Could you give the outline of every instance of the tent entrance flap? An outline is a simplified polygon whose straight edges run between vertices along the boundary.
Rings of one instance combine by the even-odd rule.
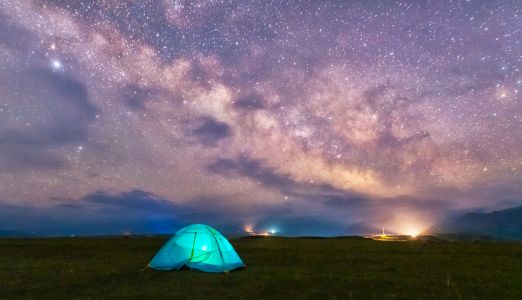
[[[207,229],[210,233],[216,242],[219,253],[223,264],[225,264],[225,261],[222,253],[221,248],[219,244],[218,240],[215,235],[212,231],[212,229],[211,228],[207,228]]]

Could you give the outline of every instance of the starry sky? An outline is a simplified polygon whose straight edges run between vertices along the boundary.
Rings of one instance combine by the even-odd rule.
[[[404,233],[423,231],[446,217],[468,210],[493,210],[522,203],[522,1],[200,1],[164,0],[124,1],[0,1],[0,230],[48,235],[142,233],[169,233],[183,224],[203,222],[228,232],[273,230],[288,235],[312,234],[327,235],[358,233],[369,227]]]

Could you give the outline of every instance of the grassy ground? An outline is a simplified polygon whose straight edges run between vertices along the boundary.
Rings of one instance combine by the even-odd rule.
[[[168,272],[161,272],[148,269],[140,272],[166,238],[71,238],[67,239],[0,239],[0,299],[103,299],[107,298],[194,299],[441,299],[522,299],[522,244],[494,243],[458,243],[410,241],[406,242],[385,242],[351,239],[312,239],[298,238],[290,239],[276,238],[240,239],[231,241],[246,264],[248,268],[224,274],[211,274],[187,270]]]

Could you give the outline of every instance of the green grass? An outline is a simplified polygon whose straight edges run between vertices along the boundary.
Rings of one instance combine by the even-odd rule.
[[[405,242],[385,242],[351,239],[262,238],[258,239],[239,239],[231,241],[248,268],[221,274],[212,274],[186,270],[167,272],[148,270],[140,271],[164,242],[165,238],[113,238],[15,239],[0,239],[0,299],[121,299],[130,298],[137,299],[311,299],[522,299],[522,243],[462,243],[409,241]]]

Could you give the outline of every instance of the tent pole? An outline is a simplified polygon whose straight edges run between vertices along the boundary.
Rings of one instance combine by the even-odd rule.
[[[194,253],[195,242],[196,240],[197,232],[194,233],[194,238],[192,248],[191,255],[188,261],[189,263],[193,257]]]
[[[218,247],[218,250],[220,254],[220,256],[222,260],[222,270],[223,272],[224,268],[225,263],[223,255],[221,249],[220,245],[216,237],[210,228],[207,227],[207,230],[210,232],[214,239]]]

